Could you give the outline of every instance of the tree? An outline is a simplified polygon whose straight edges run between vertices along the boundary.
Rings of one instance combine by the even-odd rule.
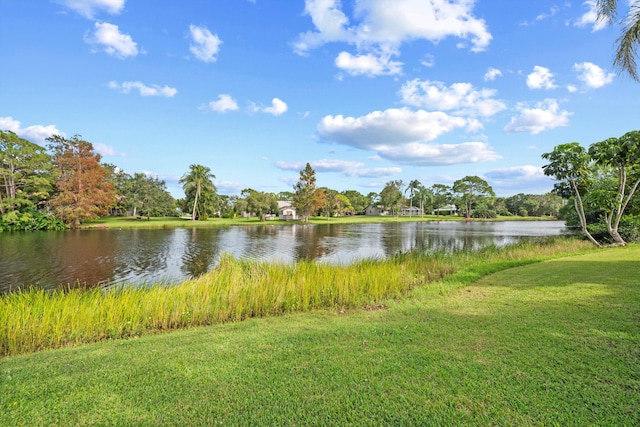
[[[39,204],[48,199],[53,189],[54,180],[51,159],[45,148],[19,137],[11,131],[0,131],[0,215],[16,210],[35,210]]]
[[[410,181],[406,189],[405,190],[405,194],[408,190],[410,198],[409,206],[413,208],[413,199],[416,194],[422,186],[422,184],[417,180],[413,180],[411,181]],[[411,215],[411,210],[410,212],[410,217]]]
[[[620,36],[616,41],[617,47],[614,58],[614,66],[627,73],[636,81],[640,81],[640,77],[637,72],[636,61],[637,49],[640,42],[640,0],[631,0],[629,3],[629,11],[622,22],[624,27]],[[617,18],[617,0],[597,0],[598,16],[598,20],[602,20],[610,24]]]
[[[210,168],[202,165],[194,164],[189,166],[189,171],[180,178],[179,182],[183,184],[183,188],[186,196],[186,203],[193,206],[191,220],[194,221],[197,219],[206,219],[213,211],[213,205],[215,201],[216,192],[216,188],[212,181],[215,177]]]
[[[385,207],[393,210],[396,215],[398,214],[398,209],[403,197],[402,187],[404,183],[402,180],[394,180],[387,182],[380,194],[380,201]]]
[[[479,200],[489,197],[495,197],[495,194],[491,186],[484,180],[476,176],[468,176],[455,181],[452,188],[453,192],[457,194],[465,208],[465,216],[467,220],[471,218],[472,209]]]
[[[261,221],[265,221],[267,213],[274,213],[278,210],[277,196],[273,193],[260,192],[252,189],[246,189],[241,192],[241,196],[245,198],[246,202],[246,206],[245,208],[247,212],[254,214],[259,217]]]
[[[631,199],[640,184],[640,135],[640,131],[631,131],[619,138],[609,138],[591,145],[588,152],[597,165],[612,168],[617,176],[617,189],[610,192],[603,192],[601,204],[605,211],[605,222],[609,233],[617,245],[626,245],[625,241],[619,233],[618,229],[622,218]],[[636,172],[635,178],[629,183],[629,179]]]
[[[309,163],[306,163],[305,169],[301,170],[299,179],[294,186],[294,192],[293,203],[305,223],[308,223],[309,217],[318,208],[318,196],[316,193],[316,179],[315,172]]]
[[[59,135],[46,138],[53,153],[54,164],[57,169],[58,177],[55,185],[58,191],[51,201],[52,206],[59,217],[73,228],[78,228],[84,220],[97,218],[108,213],[108,209],[115,203],[115,193],[113,183],[108,179],[109,169],[100,163],[101,156],[95,153],[91,143],[82,139],[80,135],[75,135],[70,140]]]
[[[355,190],[345,190],[339,194],[341,194],[348,198],[349,202],[356,214],[364,214],[366,209],[371,203],[370,198],[366,196]]]
[[[556,146],[552,152],[542,154],[542,158],[549,161],[549,164],[543,166],[544,175],[553,176],[559,181],[554,187],[556,192],[565,198],[573,197],[575,210],[578,216],[581,230],[589,240],[593,242],[598,248],[602,245],[591,235],[587,227],[587,223],[582,196],[588,186],[588,179],[590,171],[590,161],[589,154],[577,141]]]
[[[445,205],[450,202],[452,196],[450,187],[446,185],[442,184],[432,184],[431,188],[433,195],[433,199],[434,207],[438,216],[440,213],[440,209]]]

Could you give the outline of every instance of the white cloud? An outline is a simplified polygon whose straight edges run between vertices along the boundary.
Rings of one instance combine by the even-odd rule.
[[[588,9],[579,19],[574,22],[574,26],[581,27],[592,25],[592,31],[598,31],[603,29],[607,26],[607,22],[604,20],[598,20],[598,11],[597,4],[596,0],[587,0],[583,3]]]
[[[441,82],[415,79],[405,83],[400,90],[402,102],[406,104],[435,110],[452,111],[457,114],[487,117],[506,109],[506,104],[502,101],[493,98],[497,91],[489,89],[476,89],[469,83],[455,83],[447,87]]]
[[[253,110],[274,115],[274,116],[278,116],[283,114],[289,109],[286,103],[278,98],[273,98],[271,106],[262,108],[258,107],[254,107]]]
[[[198,59],[205,62],[217,62],[217,55],[220,49],[220,46],[223,42],[216,34],[212,34],[206,27],[201,27],[194,25],[190,25],[190,34],[193,42],[190,46],[191,53]]]
[[[611,73],[607,74],[602,68],[590,62],[584,62],[582,63],[575,63],[573,69],[578,73],[578,79],[585,83],[588,88],[599,88],[612,82],[614,78],[615,74]]]
[[[545,175],[543,170],[540,166],[527,165],[511,167],[493,170],[486,173],[485,175],[488,181],[493,187],[506,189],[521,188],[525,189],[528,193],[533,188],[545,189],[542,191],[550,191],[554,179]]]
[[[411,142],[430,141],[447,132],[467,126],[469,122],[465,118],[451,116],[443,112],[428,112],[423,110],[413,111],[406,108],[400,109],[390,109],[383,111],[376,111],[360,117],[328,116],[324,117],[318,127],[318,133],[324,139],[359,148],[369,148],[384,144],[399,144]]]
[[[528,105],[522,103],[518,105],[519,115],[512,118],[510,123],[505,126],[504,130],[509,133],[520,132],[527,132],[534,135],[546,130],[568,125],[571,113],[565,110],[561,110],[556,99],[547,99],[543,102],[539,103],[531,109]]]
[[[484,143],[472,142],[448,145],[426,144],[444,134],[459,128],[474,127],[478,121],[449,115],[443,112],[412,111],[406,108],[376,111],[361,117],[325,116],[318,126],[318,133],[324,140],[349,146],[360,149],[374,151],[379,157],[407,164],[425,165],[448,164],[493,160],[499,157]]]
[[[426,54],[421,62],[422,65],[428,68],[435,66],[435,58],[434,56],[430,54]]]
[[[548,68],[540,66],[535,66],[533,72],[528,75],[526,80],[527,86],[531,89],[553,89],[557,88],[553,80],[554,74],[550,72]]]
[[[165,86],[154,85],[148,86],[138,81],[127,81],[120,83],[111,80],[108,84],[109,88],[121,91],[123,93],[128,94],[133,90],[137,90],[141,96],[155,96],[171,98],[177,94],[177,89],[165,85]]]
[[[385,168],[358,169],[348,171],[344,174],[351,177],[366,178],[376,178],[396,175],[402,172],[402,169],[399,167],[389,167]]]
[[[240,109],[237,103],[230,95],[226,94],[220,94],[217,101],[212,101],[208,103],[208,106],[211,110],[219,112],[234,111]]]
[[[362,167],[363,163],[359,162],[331,159],[321,159],[323,160],[310,161],[309,163],[312,167],[312,168],[318,172],[347,172],[356,168]],[[299,171],[305,168],[306,162],[290,162],[278,161],[274,163],[276,167],[282,170]]]
[[[377,62],[385,63],[383,55],[371,56],[376,52],[396,52],[403,43],[415,40],[428,40],[435,43],[452,36],[463,40],[459,47],[465,47],[466,41],[471,42],[471,51],[481,51],[486,49],[492,38],[484,20],[473,17],[472,10],[475,2],[471,0],[433,0],[428,2],[421,0],[398,0],[391,2],[387,0],[356,0],[353,13],[354,21],[352,25],[341,6],[340,0],[306,0],[304,13],[310,16],[316,30],[301,33],[293,44],[294,52],[304,55],[313,49],[330,42],[341,42],[351,44],[357,47],[359,53],[350,57],[343,55],[339,62],[358,70],[375,68],[381,65]],[[391,61],[386,67],[390,70],[394,70],[403,64]],[[354,64],[355,59],[366,64]]]
[[[9,116],[10,117],[0,117],[0,130],[9,131],[13,132],[20,137],[40,145],[46,145],[46,138],[55,135],[66,136],[63,132],[57,129],[55,125],[34,125],[23,128],[20,121],[18,121]]]
[[[364,55],[355,55],[342,51],[335,60],[335,65],[341,69],[352,75],[365,75],[369,76],[386,75],[393,75],[402,73],[402,63],[397,61],[391,61],[391,54],[376,55],[372,53]]]
[[[101,155],[102,156],[111,156],[126,157],[126,153],[117,152],[114,148],[105,144],[101,143],[95,143],[91,144],[93,145],[95,152]]]
[[[491,67],[487,70],[487,71],[484,76],[484,80],[487,81],[492,81],[496,79],[497,77],[502,76],[502,74],[501,70]]]
[[[56,2],[72,10],[89,19],[93,19],[96,13],[101,10],[113,15],[119,14],[124,9],[125,0],[56,0]]]
[[[121,33],[117,25],[104,22],[95,22],[95,30],[92,36],[85,36],[85,41],[90,44],[102,46],[105,52],[111,55],[122,59],[131,56],[136,57],[139,52],[136,42],[133,41],[130,35]]]
[[[481,142],[466,142],[458,144],[434,144],[412,143],[396,146],[384,146],[378,147],[377,151],[381,157],[404,164],[408,164],[422,166],[427,166],[448,165],[466,163],[473,163],[496,160],[501,157],[491,149],[488,144]]]

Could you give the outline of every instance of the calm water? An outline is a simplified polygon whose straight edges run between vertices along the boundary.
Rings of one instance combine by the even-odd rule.
[[[402,251],[419,250],[423,251],[475,249],[492,244],[502,246],[526,237],[568,234],[568,230],[561,221],[525,222],[450,222],[325,225],[292,225],[244,226],[201,229],[113,230],[86,230],[55,232],[0,233],[0,293],[29,284],[51,289],[61,285],[81,283],[92,284],[148,283],[159,280],[175,283],[191,276],[197,276],[215,267],[220,255],[225,252],[244,258],[286,262],[309,259],[333,263],[350,263],[357,259],[389,256]]]

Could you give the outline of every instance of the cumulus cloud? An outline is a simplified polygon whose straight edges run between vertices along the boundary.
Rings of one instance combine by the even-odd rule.
[[[220,94],[217,101],[212,101],[208,103],[208,106],[211,110],[219,112],[234,111],[239,109],[237,102],[228,94]]]
[[[553,89],[557,88],[553,80],[554,76],[548,68],[540,66],[535,66],[533,72],[527,76],[527,81],[526,79],[527,86],[531,89]]]
[[[476,121],[449,115],[443,112],[412,111],[406,108],[376,111],[361,117],[325,116],[318,126],[318,133],[322,139],[360,149],[373,151],[381,158],[407,164],[426,165],[449,164],[493,160],[499,157],[486,144],[474,142],[459,144],[435,144],[429,143],[443,134],[458,129],[476,125]]]
[[[436,110],[451,111],[463,115],[489,117],[507,108],[502,100],[493,99],[497,91],[489,89],[476,89],[469,83],[455,83],[448,87],[441,82],[415,79],[405,83],[399,91],[404,104]]]
[[[166,86],[154,85],[148,86],[138,81],[127,81],[120,83],[111,80],[108,84],[109,88],[121,91],[123,93],[128,94],[133,90],[137,90],[141,96],[155,96],[171,98],[177,94],[177,89],[164,85]]]
[[[55,125],[34,125],[23,128],[21,122],[9,116],[7,117],[0,117],[0,130],[9,131],[13,132],[20,137],[40,145],[44,145],[47,143],[46,138],[56,135],[65,136],[63,132],[57,129]]]
[[[136,42],[133,41],[130,35],[121,33],[118,26],[105,22],[96,22],[94,26],[94,34],[85,36],[85,41],[90,44],[102,47],[103,50],[110,55],[123,59],[127,57],[134,57],[138,55],[139,51]]]
[[[461,47],[470,42],[472,51],[481,51],[486,49],[492,38],[484,20],[476,18],[473,14],[474,1],[464,0],[434,0],[427,2],[420,0],[407,0],[390,2],[386,0],[356,0],[353,12],[353,24],[343,10],[339,0],[306,0],[304,13],[310,17],[316,30],[299,34],[293,45],[294,52],[303,55],[325,43],[342,42],[356,46],[359,51],[358,55],[346,56],[343,52],[336,62],[358,70],[375,68],[385,64],[384,56],[379,53],[395,51],[405,42],[416,40],[426,40],[436,43],[448,37],[456,37],[462,40]],[[386,65],[387,74],[395,74],[389,71],[401,67],[402,63],[389,61]]]
[[[504,130],[509,133],[522,132],[527,132],[534,135],[546,130],[568,125],[571,113],[565,110],[561,110],[557,100],[553,99],[547,99],[534,107],[530,107],[524,103],[520,103],[517,107],[519,114],[511,119],[510,123],[505,126]]]
[[[190,25],[190,34],[192,41],[190,48],[191,53],[198,59],[205,62],[217,62],[217,55],[220,49],[220,45],[223,44],[222,40],[216,34],[212,34],[208,28],[194,25]]]
[[[498,77],[502,76],[502,71],[496,68],[490,67],[487,71],[484,76],[484,80],[487,81],[492,81],[496,79]]]
[[[278,98],[273,98],[272,101],[271,106],[267,107],[261,107],[255,104],[250,105],[250,110],[253,112],[261,112],[274,115],[274,116],[278,116],[283,114],[289,109],[286,103]]]
[[[393,61],[390,54],[380,55],[376,55],[372,53],[361,55],[353,55],[343,51],[338,56],[334,62],[337,67],[351,75],[366,75],[371,77],[381,75],[389,75],[400,74],[402,71],[402,63],[397,61]]]
[[[584,62],[582,63],[576,63],[573,68],[578,74],[578,79],[582,81],[588,88],[599,88],[605,85],[612,83],[615,75],[614,73],[607,73],[597,65],[590,62]]]
[[[96,13],[100,11],[103,11],[112,15],[120,14],[124,7],[125,0],[56,0],[56,2],[68,8],[89,19],[93,19]]]
[[[359,148],[368,148],[383,144],[390,144],[423,141],[432,141],[444,133],[449,132],[457,128],[464,128],[469,122],[464,118],[451,116],[443,112],[429,112],[422,110],[412,111],[407,108],[400,109],[390,109],[383,111],[376,111],[360,117],[346,117],[341,115],[324,117],[318,127],[318,133],[324,139]]]
[[[502,158],[491,149],[487,143],[481,142],[465,142],[458,144],[434,144],[412,143],[395,146],[381,146],[377,148],[378,154],[383,158],[404,164],[423,166],[430,166],[449,165],[465,163],[473,163],[496,160]]]
[[[592,31],[598,31],[603,29],[607,26],[607,22],[604,20],[598,20],[598,11],[597,4],[596,0],[587,0],[582,4],[587,7],[587,11],[578,19],[574,22],[574,26],[581,27],[592,26]]]

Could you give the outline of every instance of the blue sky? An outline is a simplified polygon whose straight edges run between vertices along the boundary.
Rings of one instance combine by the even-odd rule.
[[[44,145],[46,136],[57,133],[70,137],[77,133],[92,143],[103,158],[130,173],[143,172],[164,179],[174,197],[184,196],[178,180],[194,162],[212,168],[220,194],[238,194],[244,188],[273,192],[290,191],[307,161],[317,170],[317,184],[338,190],[380,191],[388,180],[420,180],[424,185],[447,184],[470,174],[486,179],[499,196],[550,192],[554,183],[542,174],[541,154],[562,143],[577,141],[585,145],[640,128],[640,84],[612,70],[611,61],[620,25],[606,27],[595,22],[594,1],[441,0],[0,0],[0,128]]]

